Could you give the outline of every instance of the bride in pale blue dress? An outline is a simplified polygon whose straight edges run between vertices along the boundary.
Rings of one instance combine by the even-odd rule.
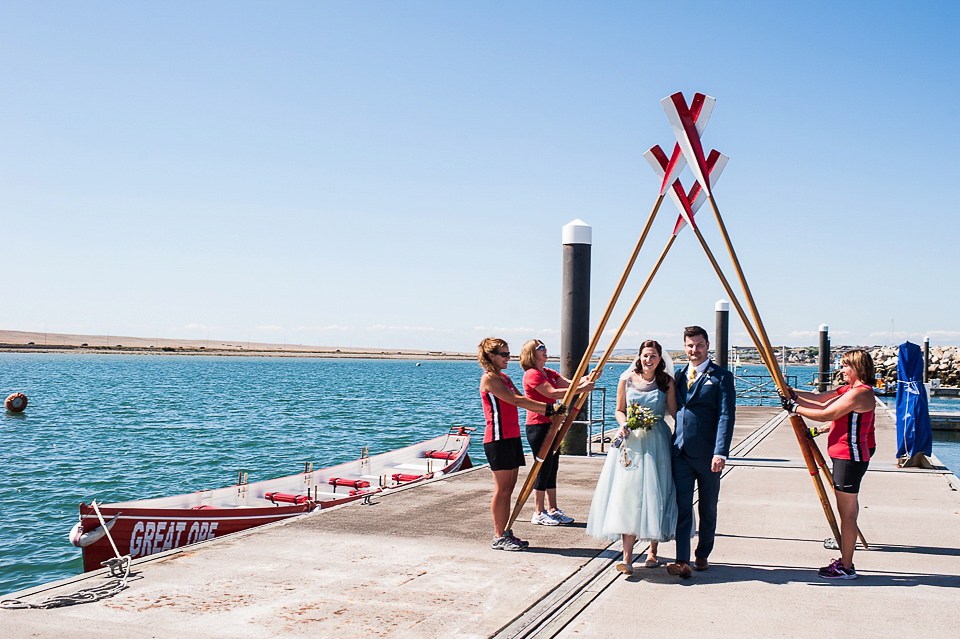
[[[623,440],[619,447],[611,447],[594,493],[586,529],[587,535],[614,540],[622,536],[623,561],[617,564],[617,570],[629,574],[633,572],[632,559],[633,547],[637,540],[651,542],[645,566],[651,568],[659,565],[657,554],[658,542],[674,540],[678,513],[672,470],[671,431],[663,419],[665,415],[675,416],[676,410],[672,361],[663,356],[660,344],[652,339],[641,343],[638,356],[633,365],[622,375],[618,384],[616,419],[620,425],[619,436]],[[629,404],[650,408],[656,417],[654,425],[646,429],[630,430],[627,426]]]

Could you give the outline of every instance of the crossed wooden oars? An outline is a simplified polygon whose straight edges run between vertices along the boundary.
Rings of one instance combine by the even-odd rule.
[[[573,378],[577,380],[583,376],[601,335],[623,288],[665,195],[669,193],[680,211],[680,217],[668,242],[596,368],[591,374],[591,381],[596,379],[609,357],[685,222],[690,225],[769,371],[780,393],[786,394],[790,391],[776,361],[770,341],[712,193],[710,178],[715,183],[728,159],[714,150],[706,159],[699,140],[712,111],[715,99],[697,93],[688,108],[680,92],[663,99],[662,104],[678,141],[669,160],[659,147],[654,147],[645,155],[657,173],[663,177],[660,193],[626,268]],[[702,203],[704,193],[710,202],[757,328],[753,327],[737,297],[694,221],[693,216]],[[587,394],[581,394],[574,399],[576,383],[567,389],[562,402],[572,408],[566,416],[554,417],[551,427],[523,486],[507,526],[511,528],[529,496],[544,459],[558,449],[577,412],[586,401]],[[822,470],[832,484],[830,471],[816,443],[807,437],[805,424],[799,415],[791,414],[790,421],[825,514],[838,545],[841,541],[839,528],[818,471]],[[688,194],[684,191],[678,177],[688,161],[697,180]],[[867,543],[858,528],[858,536],[866,549]]]

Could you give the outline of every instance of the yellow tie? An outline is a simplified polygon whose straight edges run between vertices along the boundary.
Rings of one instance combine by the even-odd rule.
[[[697,376],[697,372],[696,368],[691,365],[689,369],[688,378],[688,386],[691,386],[694,382]]]

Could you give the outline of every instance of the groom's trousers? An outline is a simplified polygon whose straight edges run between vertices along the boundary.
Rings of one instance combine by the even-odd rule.
[[[682,452],[673,456],[673,474],[676,490],[678,509],[678,517],[676,539],[676,560],[689,562],[691,539],[693,532],[693,500],[695,486],[699,493],[698,509],[699,523],[699,536],[695,556],[707,559],[713,549],[716,526],[721,473],[711,472],[712,457],[691,457]]]

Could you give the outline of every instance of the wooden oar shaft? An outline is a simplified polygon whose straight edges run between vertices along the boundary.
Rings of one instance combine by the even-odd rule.
[[[591,379],[595,380],[601,373],[606,363],[612,355],[613,350],[625,331],[631,319],[673,244],[677,236],[672,234],[658,259],[618,329],[594,370]],[[550,453],[556,452],[572,422],[575,411],[571,411],[571,416],[566,419],[558,435],[555,439]],[[579,395],[574,408],[579,410],[588,398],[588,394],[584,393]]]
[[[766,355],[765,360],[779,391],[786,395],[789,388],[781,370],[776,364],[776,360],[770,340],[751,292],[735,249],[731,240],[716,200],[709,194],[710,205],[726,246],[744,294],[750,307],[750,312],[757,325],[757,329],[763,342],[763,351],[761,355]],[[806,437],[806,433],[802,432],[804,436],[800,442],[800,448],[810,450],[817,463],[829,482],[833,486],[833,477],[820,449],[815,442]],[[867,542],[858,526],[857,533],[864,548],[868,548]],[[797,420],[791,418],[792,422],[798,421],[803,422],[802,417]],[[806,423],[801,429],[806,432]],[[840,537],[837,537],[837,543],[840,544]],[[757,345],[758,350],[762,347]]]
[[[661,193],[656,200],[645,225],[611,298],[587,348],[584,353],[576,371],[571,378],[571,383],[564,395],[562,404],[570,406],[576,393],[576,389],[588,366],[590,360],[625,284],[663,201],[665,194]],[[550,428],[539,451],[535,455],[533,463],[521,490],[507,525],[507,529],[511,528],[533,489],[533,485],[539,473],[542,462],[553,448],[553,444],[562,425],[565,424],[567,430],[574,419],[572,410],[566,419],[562,416],[553,417]]]
[[[771,364],[775,364],[775,356],[767,333],[764,326],[735,250],[724,223],[715,200],[711,192],[708,197],[716,220],[737,275],[738,279],[747,301],[759,335],[762,343],[757,347],[767,353],[768,367],[780,392],[786,395],[788,388],[779,367]]]
[[[824,474],[829,484],[833,487],[833,480],[832,473],[821,452],[816,442],[808,437],[807,441],[817,463]],[[870,548],[862,532],[858,526],[857,531],[858,536],[865,550]]]
[[[841,539],[839,526],[825,489],[816,464],[811,467],[812,454],[806,432],[806,426],[801,416],[792,413],[789,418],[809,472],[822,506],[825,516],[837,542],[839,545]]]
[[[813,481],[825,515],[832,530],[839,541],[840,533],[833,510],[819,475],[818,469],[806,440],[805,425],[799,416],[791,415],[791,424],[798,440],[805,463]],[[736,310],[748,333],[761,354],[769,369],[772,363],[769,359],[769,352],[764,349],[759,337],[748,318],[735,293],[698,228],[694,227],[694,231],[702,247]],[[786,390],[785,383],[781,374],[778,388]]]
[[[826,478],[827,484],[833,487],[833,480],[832,473],[821,452],[818,446],[814,440],[807,436],[806,424],[802,422],[802,416],[799,421],[791,418],[791,423],[794,427],[796,434],[798,425],[801,431],[796,435],[800,441],[801,449],[805,446],[808,447],[817,465]],[[767,368],[771,369],[776,366],[776,362],[771,352],[759,352]],[[869,545],[858,525],[857,532],[860,540],[865,549],[869,549]],[[831,509],[831,513],[828,517],[828,521],[833,514]],[[802,439],[799,434],[803,435]],[[818,495],[820,491],[818,487]]]
[[[807,436],[805,423],[797,419],[795,414],[791,419],[791,425],[794,429],[796,436],[801,447],[801,452],[806,455],[804,448],[808,448],[817,466],[823,472],[828,484],[832,487],[833,483],[832,474],[816,443]],[[776,362],[771,352],[759,350],[759,346],[757,343],[758,351],[766,367],[770,370],[776,367]],[[833,524],[836,520],[831,506],[830,512],[824,511],[834,533],[838,535],[839,529]],[[827,493],[818,479],[814,481],[818,496]],[[865,549],[869,547],[861,531],[858,526],[858,536]],[[821,503],[825,499],[821,497]]]
[[[647,221],[611,298],[586,350],[583,355],[576,371],[571,378],[572,382],[564,397],[563,403],[569,405],[576,391],[577,382],[583,377],[608,321],[616,304],[653,223],[664,198],[662,193],[657,199],[648,217]]]
[[[745,277],[739,260],[714,197],[711,192],[708,197],[740,284],[751,310],[761,341],[755,343],[769,370],[780,393],[787,396],[789,389],[782,372],[777,364],[774,352],[751,291]],[[809,471],[814,472],[807,458],[815,457],[816,467],[824,471],[832,486],[832,480],[818,447],[807,437],[805,424],[800,416],[792,415],[790,420]],[[814,477],[814,482],[828,521],[839,545],[841,540],[839,530],[833,510],[827,498],[819,474]],[[858,527],[858,533],[866,548],[866,543]]]
[[[562,403],[571,407],[579,381],[583,377],[608,321],[630,274],[664,198],[662,193],[657,199],[612,296],[586,350],[583,355],[577,369],[571,379],[571,383],[564,395]],[[542,461],[554,449],[553,444],[562,423],[565,427],[564,434],[573,420],[574,412],[570,411],[566,418],[559,416],[552,418],[551,429],[536,456]],[[610,356],[605,352],[603,363]],[[602,364],[594,370],[602,370]]]
[[[660,255],[614,336],[590,376],[591,381],[596,381],[610,357],[619,339],[622,335],[670,249],[676,239],[676,235],[672,235]],[[589,393],[580,393],[576,398],[555,437],[549,450],[544,452],[545,442],[534,461],[529,476],[535,479],[543,462],[549,454],[553,454],[558,450],[576,415],[588,398]],[[522,489],[520,496],[506,528],[511,528],[532,489],[533,482],[531,480],[529,490],[526,481]]]

